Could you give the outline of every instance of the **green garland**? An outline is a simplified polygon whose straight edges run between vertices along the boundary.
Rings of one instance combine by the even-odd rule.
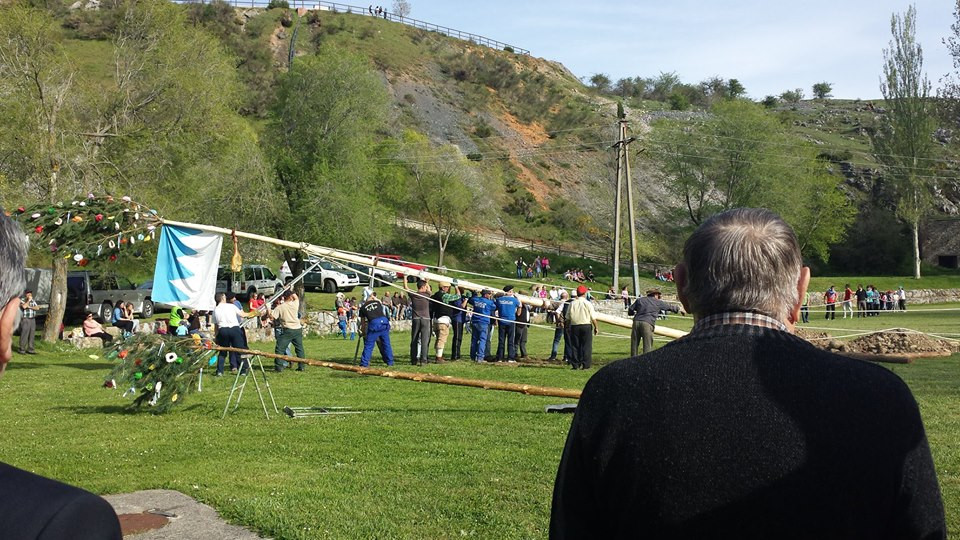
[[[161,414],[182,403],[189,394],[198,390],[200,370],[209,364],[213,351],[204,347],[204,341],[198,336],[192,339],[177,338],[152,334],[142,334],[117,343],[107,355],[107,359],[118,361],[104,385],[108,388],[124,389],[123,397],[136,396],[130,405],[131,409],[149,408],[152,413]]]
[[[12,216],[20,222],[34,243],[48,248],[52,255],[62,253],[65,259],[72,259],[76,265],[82,267],[95,260],[115,262],[122,254],[127,253],[139,258],[143,252],[141,246],[155,240],[160,220],[155,211],[149,209],[127,197],[115,199],[111,196],[97,197],[90,193],[85,199],[55,204],[37,204],[18,207]]]

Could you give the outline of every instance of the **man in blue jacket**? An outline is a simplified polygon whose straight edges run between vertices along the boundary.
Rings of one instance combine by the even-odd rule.
[[[516,328],[515,323],[517,312],[521,305],[520,301],[514,296],[512,284],[504,287],[504,294],[496,299],[498,323],[499,328],[496,361],[502,361],[504,357],[505,349],[508,355],[508,362],[516,362],[516,353],[515,334]]]
[[[484,289],[479,296],[474,296],[470,298],[469,303],[473,309],[473,314],[471,320],[471,331],[472,329],[470,352],[471,359],[478,363],[484,361],[487,337],[490,321],[490,316],[496,309],[496,305],[491,297],[492,293],[490,290]]]

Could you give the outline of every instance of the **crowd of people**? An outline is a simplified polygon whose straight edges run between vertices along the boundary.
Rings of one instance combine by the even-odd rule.
[[[538,255],[532,263],[526,263],[521,256],[515,261],[516,271],[516,276],[518,279],[529,278],[547,278],[551,267],[548,257]]]
[[[854,292],[850,284],[846,284],[842,292],[832,285],[822,294],[826,320],[836,320],[837,305],[841,307],[843,319],[879,316],[882,312],[907,311],[907,295],[902,285],[895,290],[880,291],[872,284],[865,286],[859,284]],[[812,293],[806,293],[801,309],[801,322],[809,323],[809,306],[811,302]]]

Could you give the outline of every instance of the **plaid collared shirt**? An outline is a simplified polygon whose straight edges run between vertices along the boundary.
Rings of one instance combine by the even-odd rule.
[[[774,318],[762,314],[750,312],[725,312],[715,314],[699,319],[694,325],[692,332],[702,331],[708,328],[725,325],[747,325],[773,329],[783,331],[787,331],[785,324]]]
[[[32,299],[28,301],[23,299],[23,302],[27,303],[27,307],[23,309],[22,318],[32,319],[36,317],[36,310],[38,306],[37,302]]]

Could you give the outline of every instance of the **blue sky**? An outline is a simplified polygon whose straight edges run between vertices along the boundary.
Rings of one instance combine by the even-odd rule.
[[[674,70],[684,82],[695,83],[712,76],[740,79],[751,97],[758,98],[800,86],[809,97],[812,84],[824,80],[832,84],[835,98],[880,98],[879,79],[882,68],[882,51],[890,41],[890,14],[906,12],[909,2],[882,0],[809,0],[801,2],[749,0],[705,1],[682,0],[617,2],[564,0],[516,2],[489,0],[481,2],[452,2],[448,0],[410,0],[414,18],[479,34],[531,50],[532,55],[561,62],[581,78],[601,71],[615,79],[628,76],[653,76]],[[954,0],[921,0],[916,3],[918,14],[918,40],[924,48],[924,68],[935,89],[941,77],[952,70],[952,62],[941,40],[949,34],[955,5]]]

